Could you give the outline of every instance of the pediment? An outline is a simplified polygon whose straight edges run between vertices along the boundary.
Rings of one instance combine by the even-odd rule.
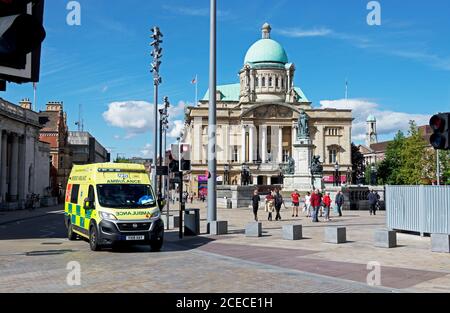
[[[252,107],[243,112],[242,117],[248,118],[269,119],[279,119],[279,118],[283,119],[294,118],[294,113],[299,113],[299,111],[294,107],[287,104],[260,104]]]

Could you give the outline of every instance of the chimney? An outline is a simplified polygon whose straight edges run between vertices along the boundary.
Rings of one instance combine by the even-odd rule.
[[[53,101],[51,101],[47,103],[46,107],[46,111],[61,112],[63,108],[63,102]]]
[[[23,99],[19,102],[19,106],[23,108],[24,109],[31,110],[32,108],[32,103],[29,98],[25,98]]]

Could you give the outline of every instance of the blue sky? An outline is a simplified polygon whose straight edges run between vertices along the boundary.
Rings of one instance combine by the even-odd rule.
[[[450,4],[447,0],[413,1],[388,0],[381,1],[381,26],[369,26],[366,21],[368,1],[356,0],[341,1],[323,0],[273,0],[219,1],[218,50],[218,84],[235,83],[247,49],[259,38],[261,25],[266,21],[272,25],[272,37],[283,45],[291,62],[297,66],[296,85],[301,87],[315,107],[351,107],[354,111],[354,140],[361,143],[365,119],[371,112],[377,116],[380,139],[390,139],[397,129],[405,128],[409,119],[414,118],[422,125],[434,112],[450,110],[450,22]],[[81,26],[69,26],[66,22],[68,0],[47,0],[45,14],[47,37],[43,46],[41,80],[38,86],[38,105],[41,110],[47,101],[63,101],[68,114],[70,129],[76,130],[74,123],[78,116],[78,105],[82,104],[86,129],[99,139],[104,146],[110,148],[114,157],[118,153],[133,156],[147,155],[152,138],[151,131],[153,91],[150,69],[150,27],[158,25],[164,33],[161,96],[168,95],[172,104],[171,133],[175,137],[181,124],[184,103],[194,103],[195,93],[191,81],[197,73],[199,78],[199,97],[203,96],[207,89],[209,48],[209,0],[164,0],[158,1],[128,0],[125,5],[118,1],[94,0],[81,0]],[[33,98],[32,85],[10,85],[0,96],[16,103],[24,97]],[[346,77],[349,82],[349,101],[343,101]]]

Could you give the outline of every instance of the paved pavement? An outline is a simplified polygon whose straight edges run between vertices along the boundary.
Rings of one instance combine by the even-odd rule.
[[[70,242],[65,239],[65,230],[61,213],[57,211],[46,215],[5,224],[0,220],[0,292],[216,292],[394,292],[401,291],[450,292],[450,259],[448,255],[430,253],[429,238],[406,235],[399,235],[400,247],[393,249],[374,248],[372,242],[373,230],[384,226],[384,215],[370,218],[366,212],[345,212],[345,218],[332,220],[332,225],[347,225],[349,242],[342,245],[322,244],[323,232],[326,223],[313,224],[305,218],[289,219],[278,222],[263,222],[264,238],[246,238],[243,233],[244,225],[251,221],[251,211],[247,209],[219,210],[218,217],[229,222],[230,235],[189,237],[179,240],[177,230],[169,230],[161,253],[151,253],[148,247],[139,246],[112,251],[91,252],[87,243],[82,240]],[[303,223],[305,240],[297,241],[286,241],[281,238],[281,226],[290,223]],[[378,261],[381,265],[381,287],[371,287],[366,284],[366,279],[371,270],[366,269],[368,261]],[[79,262],[81,269],[81,286],[70,286],[67,282],[67,277],[73,277],[67,267],[71,261]],[[202,231],[206,230],[206,212],[202,204],[196,203],[187,207],[201,207]],[[286,219],[287,212],[281,212]]]

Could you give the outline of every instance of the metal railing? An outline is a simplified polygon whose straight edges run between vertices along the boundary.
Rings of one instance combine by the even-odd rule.
[[[423,234],[450,234],[450,186],[386,186],[386,204],[387,226],[392,229],[416,232]]]

